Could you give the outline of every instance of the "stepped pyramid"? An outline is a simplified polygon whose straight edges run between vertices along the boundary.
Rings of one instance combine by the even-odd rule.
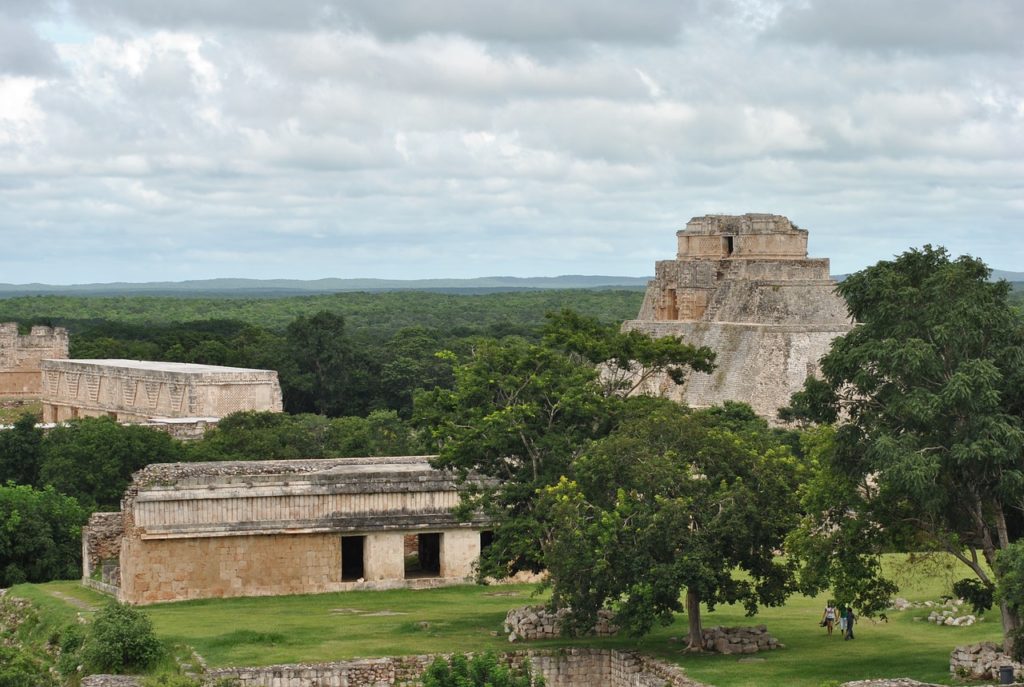
[[[658,261],[637,318],[623,323],[623,330],[638,330],[656,337],[675,335],[696,346],[708,346],[717,353],[717,369],[711,374],[691,372],[684,385],[677,385],[666,376],[653,378],[640,392],[665,396],[693,407],[705,407],[731,400],[749,403],[758,414],[774,422],[778,408],[788,405],[790,395],[801,388],[806,376],[818,374],[818,362],[834,338],[850,331],[854,327],[844,300],[834,291],[835,283],[830,277],[828,258],[807,258],[807,232],[780,215],[749,214],[741,215],[714,215],[692,218],[678,234],[677,259]]]

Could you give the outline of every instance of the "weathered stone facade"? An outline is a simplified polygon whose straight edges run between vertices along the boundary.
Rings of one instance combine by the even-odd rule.
[[[436,586],[470,581],[480,550],[483,521],[458,522],[450,511],[461,499],[454,475],[432,469],[424,456],[327,460],[154,464],[136,473],[122,503],[119,549],[120,599],[140,604],[198,598],[313,593],[358,589]],[[113,545],[109,533],[115,530],[106,514],[85,528],[82,539],[86,578]],[[418,538],[418,552],[411,562],[406,555],[405,541],[410,535]]]
[[[693,407],[706,407],[730,400],[748,402],[759,415],[774,420],[778,409],[788,404],[790,395],[801,388],[806,377],[818,373],[818,362],[834,338],[851,330],[852,323],[844,300],[835,293],[828,260],[807,258],[807,231],[794,226],[787,218],[778,215],[750,214],[738,216],[716,215],[694,218],[678,233],[677,259],[658,262],[637,319],[625,322],[622,329],[642,331],[653,336],[679,336],[692,345],[709,347],[717,353],[716,370],[710,374],[692,372],[682,386],[665,376],[654,377],[639,392],[667,396]]]
[[[65,328],[52,328],[44,326],[34,326],[27,335],[18,334],[17,322],[0,323],[0,398],[40,398],[42,391],[40,364],[45,359],[67,358],[69,342],[68,333]]]
[[[198,420],[214,420],[233,412],[251,410],[282,411],[281,391],[275,371],[184,363],[122,360],[84,360],[46,360],[41,363],[43,379],[43,422],[59,422],[80,417],[111,416],[121,422],[143,422],[154,419],[187,418]]]

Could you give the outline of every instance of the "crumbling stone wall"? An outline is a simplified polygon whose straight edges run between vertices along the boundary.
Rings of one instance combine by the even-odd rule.
[[[976,644],[956,647],[950,654],[950,670],[951,676],[958,679],[981,680],[998,680],[1000,666],[1013,666],[1014,678],[1018,680],[1024,678],[1024,665],[1015,661],[1004,653],[1001,646],[993,642],[982,642]]]
[[[510,642],[551,639],[560,637],[562,620],[571,612],[567,609],[560,609],[553,613],[543,606],[525,606],[509,609],[503,624],[504,632]],[[619,629],[615,624],[612,612],[603,609],[598,612],[598,619],[592,631],[593,635],[601,637],[616,635]]]
[[[17,398],[40,398],[42,391],[40,366],[42,360],[54,358],[67,358],[69,342],[67,329],[61,328],[52,328],[44,326],[33,326],[28,335],[19,335],[17,322],[0,323],[0,397]]]
[[[575,648],[561,651],[541,652],[514,652],[501,655],[502,660],[511,665],[520,665],[524,659],[530,661],[532,669],[544,677],[549,687],[707,687],[687,677],[681,668],[637,653],[585,648]],[[323,685],[346,685],[350,687],[387,687],[391,686],[416,687],[421,685],[420,676],[436,657],[430,655],[357,660],[320,664],[271,666],[263,668],[228,668],[209,671],[206,676],[206,684],[225,678],[237,679],[241,687],[319,687]]]
[[[703,628],[702,633],[702,643],[705,650],[725,654],[750,654],[770,650],[785,648],[778,640],[769,634],[765,625],[760,625],[753,627],[721,627]]]
[[[118,562],[121,552],[121,547],[124,530],[122,512],[107,513],[98,512],[92,514],[82,531],[83,547],[83,579],[92,579],[99,572],[101,582],[107,585],[120,586],[120,567]]]

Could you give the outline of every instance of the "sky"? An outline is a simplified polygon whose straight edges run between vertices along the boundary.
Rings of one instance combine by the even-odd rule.
[[[653,274],[655,260],[674,257],[676,232],[694,215],[757,212],[783,214],[810,232],[810,255],[831,258],[833,273],[847,273],[927,242],[980,257],[995,268],[1024,271],[1024,2],[1017,0],[501,0],[288,0],[0,0],[0,282],[57,284],[214,278],[419,278],[593,274],[640,276]]]

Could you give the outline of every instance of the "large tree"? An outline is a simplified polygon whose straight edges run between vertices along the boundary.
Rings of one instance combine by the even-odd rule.
[[[535,509],[538,490],[557,483],[561,476],[571,474],[573,462],[592,440],[605,436],[614,428],[624,403],[622,385],[603,383],[598,367],[606,353],[625,350],[627,339],[637,354],[662,367],[710,369],[713,356],[708,350],[697,350],[673,338],[663,341],[644,338],[648,344],[588,318],[564,313],[549,318],[543,342],[537,345],[515,337],[479,340],[454,370],[454,388],[420,393],[415,400],[415,420],[430,429],[439,455],[435,465],[496,479],[492,486],[472,495],[465,503],[466,508],[483,508],[495,522],[495,542],[484,551],[480,567],[485,574],[502,576],[521,568],[538,570],[544,566],[539,545],[543,516]],[[647,355],[643,346],[660,350],[659,356]]]
[[[575,480],[566,478],[548,490],[542,504],[549,512],[543,540],[554,604],[573,608],[572,627],[580,631],[593,626],[598,609],[612,607],[619,624],[635,635],[647,632],[655,622],[669,623],[682,606],[679,593],[685,589],[691,649],[701,650],[701,602],[713,609],[717,603],[742,603],[750,615],[761,605],[779,605],[795,588],[792,566],[775,555],[798,518],[797,486],[801,465],[788,448],[748,406],[730,403],[727,407],[693,412],[668,401],[653,399],[632,409],[610,435],[593,443],[574,465]]]
[[[989,282],[990,270],[979,260],[965,256],[952,260],[944,249],[924,246],[851,275],[838,287],[859,326],[834,342],[821,364],[825,384],[816,383],[795,397],[792,409],[813,420],[837,422],[834,447],[822,452],[824,475],[807,493],[809,518],[794,547],[807,561],[835,560],[829,569],[834,581],[857,588],[858,603],[873,611],[891,587],[878,583],[878,567],[869,557],[883,546],[901,545],[947,551],[968,566],[983,584],[998,586],[1009,578],[1001,554],[1019,545],[1024,501],[1024,329],[1020,314],[1009,303],[1010,286],[1004,282]],[[1003,594],[1001,611],[1007,645],[1020,627],[1020,609]],[[810,577],[818,586],[828,581],[810,566]]]

